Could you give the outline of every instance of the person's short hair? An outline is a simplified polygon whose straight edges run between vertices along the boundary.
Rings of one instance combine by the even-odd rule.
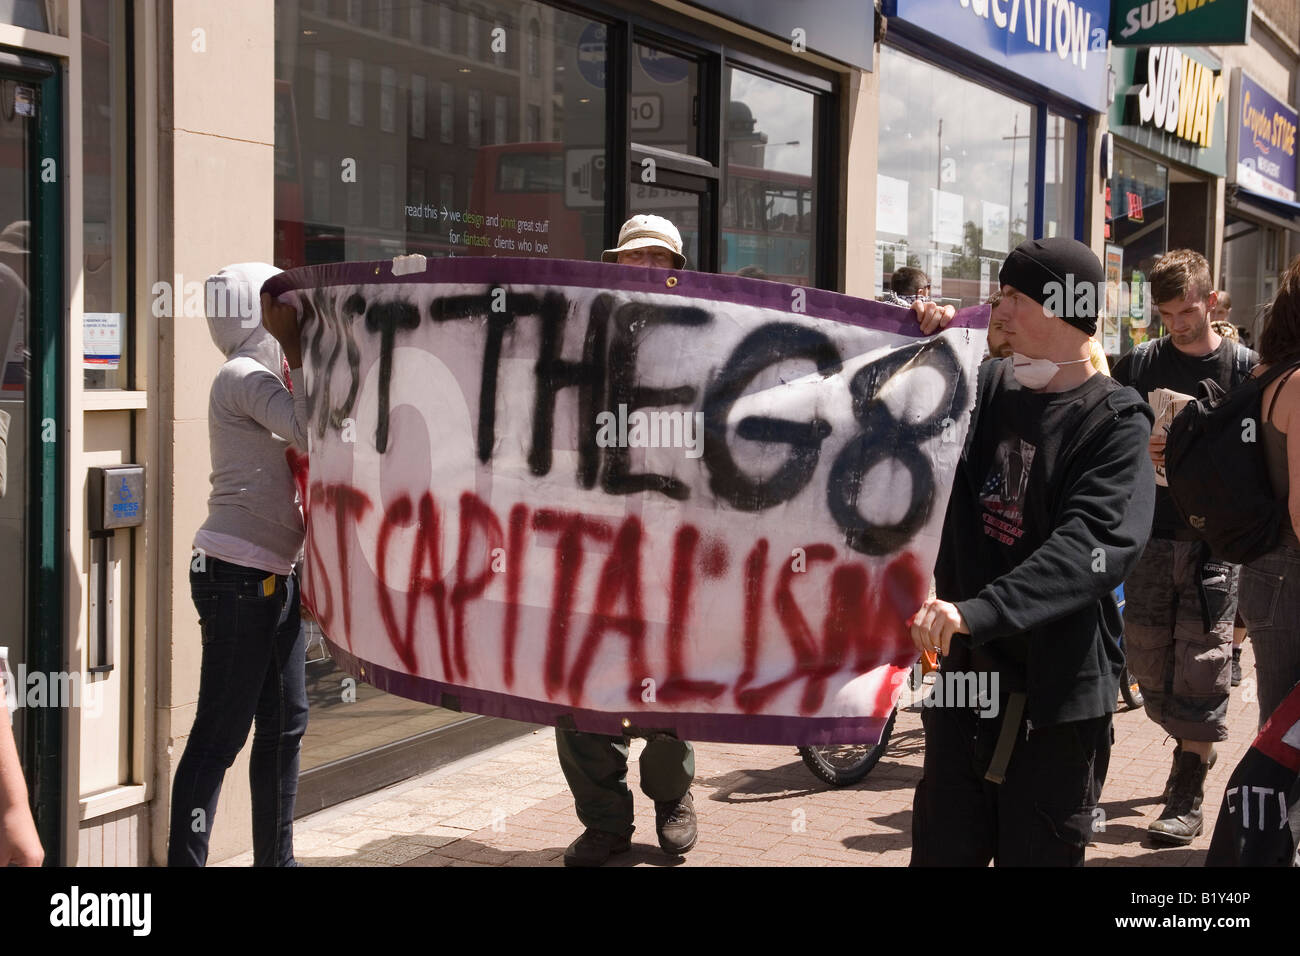
[[[1003,296],[1001,289],[995,289],[986,301],[986,304],[995,309],[999,304]]]
[[[1189,249],[1177,249],[1169,252],[1160,258],[1152,269],[1149,279],[1152,301],[1158,305],[1183,297],[1190,299],[1207,299],[1214,287],[1208,262],[1201,254]]]
[[[1225,320],[1211,320],[1211,329],[1221,336],[1234,342],[1240,341],[1237,327],[1230,322]]]
[[[893,293],[900,296],[916,295],[921,289],[930,287],[930,281],[927,275],[920,269],[908,266],[903,266],[892,272],[890,288]]]
[[[1300,359],[1300,256],[1296,256],[1282,275],[1278,290],[1267,311],[1264,329],[1259,338],[1259,351],[1261,362],[1269,364]]]
[[[1227,310],[1231,310],[1232,306],[1232,302],[1230,294],[1227,290],[1219,290],[1216,307],[1222,307]]]

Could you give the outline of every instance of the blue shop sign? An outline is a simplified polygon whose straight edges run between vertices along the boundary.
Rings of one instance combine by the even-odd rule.
[[[888,18],[907,23],[953,44],[987,62],[1063,96],[1091,110],[1102,111],[1107,107],[1107,50],[1110,9],[1108,0],[886,0],[884,10]]]
[[[1267,92],[1243,72],[1240,76],[1240,85],[1234,114],[1236,118],[1236,183],[1245,189],[1272,199],[1295,203],[1297,184],[1297,111]]]

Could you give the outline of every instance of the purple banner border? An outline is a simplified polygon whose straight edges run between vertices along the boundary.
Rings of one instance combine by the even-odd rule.
[[[909,309],[825,290],[758,279],[685,270],[668,270],[575,260],[477,257],[429,259],[423,272],[394,276],[391,260],[337,263],[294,268],[268,279],[261,289],[276,298],[286,292],[342,285],[429,283],[444,282],[493,285],[520,284],[568,286],[688,296],[780,311],[915,338],[926,338]],[[946,328],[988,329],[990,309],[986,304],[960,309]],[[804,312],[792,311],[795,289],[804,292]]]
[[[614,735],[655,730],[670,731],[685,740],[767,745],[815,745],[877,743],[888,718],[872,717],[799,717],[766,715],[628,712],[627,718],[636,722],[625,726],[623,716],[440,682],[375,665],[352,654],[325,636],[335,664],[346,673],[385,692],[421,702],[465,712],[553,726],[561,719],[572,718],[574,729],[586,732]]]

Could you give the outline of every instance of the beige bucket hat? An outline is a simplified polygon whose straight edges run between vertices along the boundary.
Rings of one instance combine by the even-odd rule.
[[[619,252],[648,247],[658,247],[666,249],[673,255],[674,267],[680,269],[685,266],[686,259],[682,252],[683,244],[679,231],[668,219],[653,215],[636,215],[625,222],[620,230],[617,247],[604,250],[602,254],[602,262],[616,262]]]

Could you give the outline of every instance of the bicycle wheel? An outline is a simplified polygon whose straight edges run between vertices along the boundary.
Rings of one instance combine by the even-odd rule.
[[[1132,676],[1125,665],[1120,676],[1120,691],[1123,699],[1130,709],[1137,709],[1143,707],[1144,699],[1139,684]]]
[[[889,718],[877,745],[838,744],[834,745],[798,747],[798,751],[804,763],[815,776],[832,786],[840,787],[852,785],[865,777],[874,767],[885,753],[897,716],[897,706]]]

